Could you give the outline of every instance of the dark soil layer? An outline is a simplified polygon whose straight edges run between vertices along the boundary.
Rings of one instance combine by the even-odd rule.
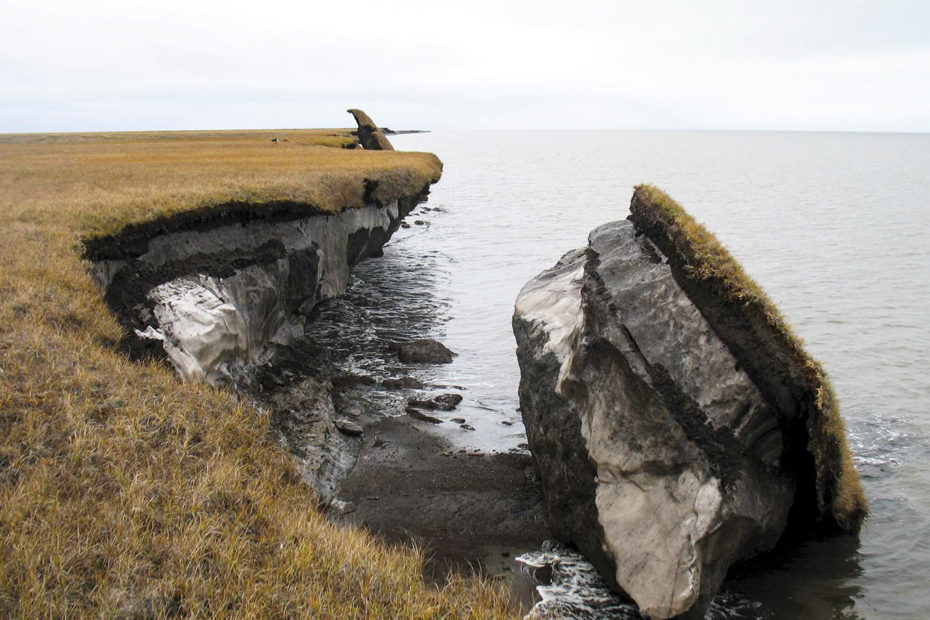
[[[540,490],[529,453],[485,453],[457,449],[433,432],[434,425],[403,413],[411,389],[423,384],[411,377],[378,383],[373,377],[340,374],[326,346],[308,337],[288,346],[278,347],[272,360],[257,369],[246,384],[238,386],[256,400],[274,409],[272,431],[282,439],[283,447],[299,458],[307,457],[293,421],[315,416],[312,404],[331,397],[338,419],[348,419],[362,429],[361,437],[337,433],[326,447],[331,456],[316,482],[338,490],[330,504],[331,517],[362,526],[389,543],[413,544],[426,551],[425,577],[441,584],[450,573],[479,574],[508,583],[515,603],[528,611],[536,599],[535,583],[514,559],[521,553],[538,549],[551,535],[544,516]],[[396,394],[396,408],[375,401],[372,390],[388,390]]]
[[[138,258],[148,250],[148,240],[156,236],[181,231],[195,231],[204,232],[232,224],[260,220],[270,223],[296,220],[311,216],[325,216],[335,214],[313,204],[283,200],[259,204],[245,201],[203,206],[172,215],[159,217],[144,223],[131,224],[122,228],[118,234],[82,239],[83,258],[92,261]],[[426,200],[429,193],[429,183],[419,193],[398,197],[401,218],[418,204]],[[365,204],[384,206],[386,202],[378,197],[378,181],[365,179]]]
[[[526,604],[532,603],[534,583],[520,572],[515,556],[538,547],[550,534],[543,515],[540,494],[529,455],[504,453],[490,454],[452,450],[447,443],[429,431],[429,424],[404,417],[387,417],[367,425],[357,466],[344,481],[338,496],[345,504],[339,511],[345,520],[362,525],[389,542],[410,543],[425,548],[430,559],[427,568],[428,576],[441,582],[450,571],[475,572],[508,581],[513,588],[515,598]]]

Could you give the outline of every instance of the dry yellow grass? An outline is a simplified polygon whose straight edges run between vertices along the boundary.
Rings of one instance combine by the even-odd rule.
[[[248,618],[492,618],[513,615],[502,590],[476,580],[456,580],[441,589],[424,584],[420,576],[422,558],[416,551],[387,549],[362,532],[328,523],[318,512],[312,492],[296,478],[292,462],[268,440],[268,414],[238,400],[233,392],[203,384],[183,384],[163,365],[132,363],[113,349],[122,329],[108,312],[80,257],[81,237],[112,232],[126,224],[230,200],[310,200],[327,209],[356,206],[362,194],[361,176],[383,180],[383,192],[417,189],[439,174],[439,161],[427,154],[369,153],[316,146],[320,141],[337,144],[344,138],[315,132],[280,131],[50,136],[0,136],[0,618],[106,617],[159,618],[174,616]],[[275,146],[268,141],[275,136],[290,139]]]
[[[774,337],[775,346],[801,371],[813,410],[812,423],[807,425],[810,436],[808,448],[814,458],[821,510],[830,514],[842,530],[857,533],[867,512],[867,502],[846,438],[846,426],[840,414],[838,401],[823,366],[805,350],[801,341],[765,292],[743,269],[724,246],[673,199],[660,189],[651,185],[638,185],[634,193],[635,216],[658,226],[685,262],[684,267],[690,276],[703,281],[708,288],[744,312],[744,316],[762,315]]]
[[[364,178],[378,182],[372,198],[386,202],[414,192],[440,177],[442,163],[432,154],[348,150],[326,147],[352,139],[347,130],[340,139],[338,132],[302,131],[270,132],[197,132],[114,134],[96,139],[92,135],[78,134],[59,136],[33,135],[31,140],[16,136],[0,136],[0,160],[5,168],[0,191],[7,199],[10,219],[44,223],[66,217],[77,234],[87,236],[111,234],[130,224],[145,222],[198,208],[232,202],[249,202],[259,207],[271,201],[290,201],[309,204],[330,211],[362,205],[365,191]],[[288,142],[271,143],[271,137],[287,138]]]

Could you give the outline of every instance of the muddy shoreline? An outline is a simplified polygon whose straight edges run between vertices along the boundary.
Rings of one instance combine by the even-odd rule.
[[[538,487],[529,455],[458,450],[430,432],[429,425],[404,415],[373,420],[367,425],[358,463],[343,483],[331,513],[347,522],[361,525],[389,543],[413,544],[427,552],[426,576],[441,583],[450,572],[473,573],[505,581],[513,588],[515,598],[528,607],[534,600],[533,584],[521,571],[515,556],[537,548],[549,536],[542,509]]]
[[[405,410],[410,399],[431,398],[455,388],[421,381],[416,374],[427,375],[428,364],[404,365],[407,374],[398,377],[346,374],[336,347],[324,345],[311,334],[289,345],[276,348],[272,359],[236,388],[272,412],[272,433],[280,445],[303,463],[306,481],[318,489],[328,515],[335,520],[363,527],[388,544],[413,545],[425,551],[424,577],[440,585],[452,573],[475,574],[507,583],[516,606],[526,613],[538,599],[534,582],[514,558],[537,548],[551,536],[542,510],[541,492],[528,451],[486,452],[459,447],[437,432],[437,427],[457,424],[448,419],[436,424],[411,416]],[[326,435],[326,416],[334,418],[337,430]],[[454,411],[428,412],[444,418],[457,418]],[[379,352],[388,348],[386,343],[367,343]],[[312,471],[323,464],[323,471]]]

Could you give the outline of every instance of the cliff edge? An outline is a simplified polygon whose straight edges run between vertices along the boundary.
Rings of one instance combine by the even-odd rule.
[[[292,617],[299,613],[320,618],[453,616],[468,608],[474,617],[505,618],[511,608],[500,589],[464,580],[441,590],[423,581],[423,554],[386,546],[359,528],[337,527],[318,510],[319,495],[301,480],[302,466],[274,440],[275,413],[243,394],[202,381],[181,382],[168,363],[135,363],[119,347],[127,327],[116,320],[82,256],[81,240],[119,238],[119,243],[100,242],[91,261],[138,261],[161,236],[197,232],[208,238],[218,226],[324,219],[363,208],[374,213],[406,195],[412,199],[440,173],[440,160],[427,153],[377,153],[341,148],[356,141],[347,130],[269,130],[0,135],[0,414],[0,617],[109,618],[233,615],[240,618]],[[249,262],[279,261],[283,243],[240,254],[225,265],[206,265],[220,279]],[[266,373],[290,381],[274,367]],[[317,413],[315,400],[305,410]]]
[[[351,267],[367,257],[377,257],[407,214],[428,197],[430,185],[440,178],[442,163],[432,154],[395,152],[382,155],[326,147],[322,176],[306,178],[306,185],[256,200],[228,200],[187,209],[170,210],[123,226],[112,233],[84,238],[84,255],[110,309],[126,331],[120,344],[135,358],[166,359],[184,380],[234,384],[273,408],[272,425],[289,451],[299,457],[302,477],[328,502],[342,477],[352,466],[357,446],[341,432],[326,372],[301,378],[307,397],[300,408],[275,402],[267,383],[269,370],[288,357],[287,347],[303,340],[305,323],[316,305],[344,293]],[[278,158],[287,146],[271,146]],[[273,377],[272,384],[284,383],[285,377]]]

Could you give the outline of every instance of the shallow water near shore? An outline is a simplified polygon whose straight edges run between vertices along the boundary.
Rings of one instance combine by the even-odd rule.
[[[910,618],[930,616],[926,583],[930,575],[930,328],[930,246],[924,235],[930,224],[930,135],[736,132],[517,131],[511,132],[439,132],[391,137],[396,149],[434,151],[446,167],[428,202],[406,219],[412,227],[399,231],[381,258],[365,261],[357,268],[346,297],[321,308],[317,331],[351,330],[354,337],[337,340],[357,343],[338,353],[345,370],[390,377],[407,373],[382,346],[389,340],[435,336],[459,355],[450,365],[417,368],[426,382],[463,394],[464,402],[430,430],[464,451],[522,452],[525,440],[517,404],[518,372],[510,323],[515,297],[524,283],[569,250],[585,245],[588,231],[605,222],[626,217],[633,185],[646,181],[662,187],[716,234],[767,291],[831,376],[848,425],[850,442],[871,504],[871,515],[859,539],[845,538],[813,542],[733,571],[709,616],[724,618]],[[598,589],[577,579],[584,586],[574,594],[576,617],[628,617],[628,610],[597,608]],[[467,429],[451,419],[466,419]]]

